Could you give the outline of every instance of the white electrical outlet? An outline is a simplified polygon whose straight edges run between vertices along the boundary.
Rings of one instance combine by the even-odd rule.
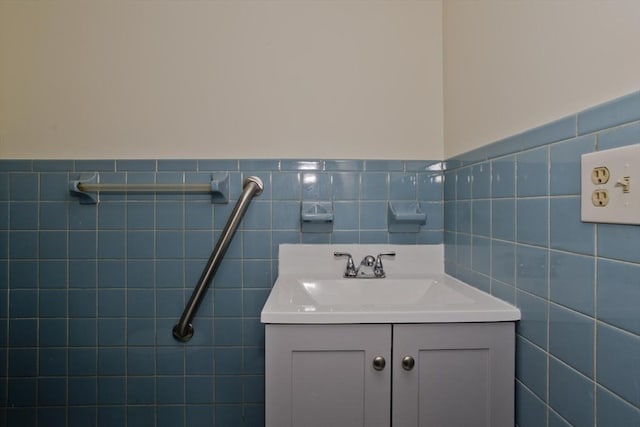
[[[587,222],[629,224],[640,224],[640,144],[585,154],[581,156],[581,220]]]

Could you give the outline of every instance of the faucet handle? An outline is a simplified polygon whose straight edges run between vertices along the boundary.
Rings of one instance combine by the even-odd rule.
[[[396,253],[394,252],[389,252],[387,253],[381,253],[377,256],[374,267],[374,274],[376,277],[383,278],[385,277],[385,273],[383,267],[382,261],[382,257],[395,257]]]
[[[344,277],[354,277],[357,275],[357,271],[351,254],[350,253],[342,252],[334,252],[334,257],[348,257],[347,262],[346,268],[344,273]]]

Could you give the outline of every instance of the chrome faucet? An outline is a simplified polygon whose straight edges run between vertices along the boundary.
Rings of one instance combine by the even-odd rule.
[[[345,278],[382,278],[386,277],[382,262],[382,257],[387,256],[392,257],[396,256],[395,252],[383,253],[378,254],[377,257],[370,255],[364,257],[357,268],[356,268],[351,254],[343,252],[334,252],[334,257],[348,257],[344,275]],[[363,267],[369,268],[370,272],[362,271]]]

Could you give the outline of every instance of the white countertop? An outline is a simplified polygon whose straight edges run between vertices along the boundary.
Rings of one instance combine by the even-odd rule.
[[[306,245],[282,244],[280,248],[279,275],[261,313],[261,322],[266,323],[289,324],[413,323],[438,323],[514,321],[520,319],[520,311],[515,307],[443,273],[443,245]],[[334,251],[351,253],[357,268],[364,255],[395,251],[395,258],[382,258],[387,277],[380,279],[342,278],[347,259],[333,257]]]

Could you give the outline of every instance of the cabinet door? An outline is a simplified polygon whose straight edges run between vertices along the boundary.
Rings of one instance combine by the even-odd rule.
[[[266,325],[265,415],[267,427],[388,427],[390,423],[391,347],[391,325]],[[386,360],[386,366],[381,370],[374,369],[373,361],[378,355]]]
[[[393,336],[393,348],[394,366],[392,406],[394,427],[512,427],[514,423],[514,327],[512,322],[498,323],[439,324],[425,325],[394,325]],[[415,360],[415,366],[410,370],[403,369],[402,362],[407,355]]]

